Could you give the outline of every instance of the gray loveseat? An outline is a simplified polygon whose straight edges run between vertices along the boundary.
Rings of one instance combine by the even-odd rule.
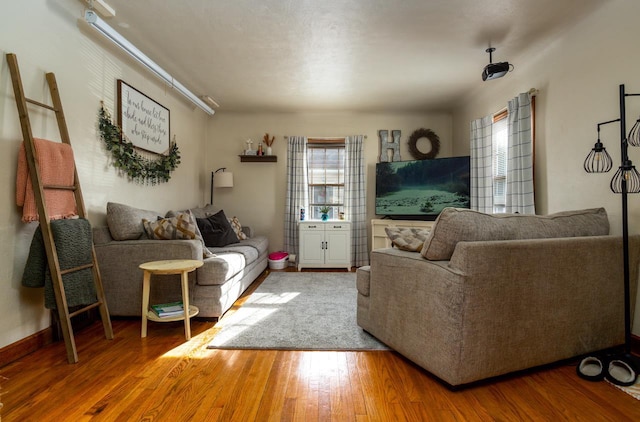
[[[123,205],[110,203],[107,209],[108,227],[97,227],[93,230],[95,249],[109,311],[112,316],[141,316],[143,271],[138,268],[143,262],[168,259],[196,259],[204,261],[204,265],[189,274],[190,303],[200,308],[198,317],[217,318],[223,315],[249,286],[268,266],[268,239],[264,236],[254,236],[249,226],[241,229],[249,235],[248,239],[222,247],[208,248],[213,255],[205,257],[203,241],[196,239],[156,240],[148,238],[143,228],[142,219],[156,220],[160,214]],[[165,303],[181,299],[179,275],[154,276],[151,285],[150,303]],[[217,211],[209,206],[190,210],[196,217],[203,218]]]
[[[370,267],[359,268],[357,272],[358,302],[357,319],[360,326],[390,347],[453,387],[496,376],[534,367],[624,344],[624,305],[622,243],[621,237],[609,236],[609,224],[604,208],[561,213],[549,216],[497,215],[482,214],[469,210],[445,209],[436,221],[419,252],[390,248],[371,251]],[[635,302],[640,252],[640,236],[630,236],[630,254],[632,310]]]

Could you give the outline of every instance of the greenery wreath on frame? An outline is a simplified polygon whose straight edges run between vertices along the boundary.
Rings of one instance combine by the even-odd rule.
[[[409,138],[408,142],[409,146],[409,150],[412,156],[416,159],[422,160],[425,159],[433,159],[438,155],[440,147],[440,139],[432,130],[428,129],[421,128],[413,132]],[[417,141],[422,138],[426,138],[430,141],[431,145],[431,149],[428,153],[424,153],[419,150],[417,146]]]
[[[101,138],[105,144],[107,150],[111,152],[114,160],[113,165],[120,171],[126,174],[129,180],[142,184],[148,184],[155,185],[164,182],[168,182],[171,177],[171,172],[175,170],[180,162],[180,155],[174,136],[174,141],[170,142],[169,155],[161,155],[155,160],[140,155],[132,143],[122,136],[121,130],[117,125],[113,124],[109,112],[105,109],[103,104],[101,104],[99,115],[99,127]]]

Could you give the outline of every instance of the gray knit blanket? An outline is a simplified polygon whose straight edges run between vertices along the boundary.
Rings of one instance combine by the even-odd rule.
[[[92,263],[92,233],[91,226],[88,220],[81,218],[76,219],[67,219],[51,220],[50,225],[57,252],[60,269],[64,270]],[[48,263],[41,229],[38,225],[32,240],[22,279],[22,285],[28,287],[44,287],[45,307],[49,309],[57,309],[51,274]],[[68,308],[91,304],[97,301],[92,269],[89,268],[63,275],[62,277]]]

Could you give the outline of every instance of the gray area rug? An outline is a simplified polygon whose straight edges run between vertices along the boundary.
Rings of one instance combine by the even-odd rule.
[[[230,315],[225,316],[215,325],[222,328],[207,347],[218,349],[269,349],[292,350],[388,350],[388,348],[358,326],[356,320],[357,295],[355,273],[306,272],[302,273],[282,272],[272,272],[237,311]]]

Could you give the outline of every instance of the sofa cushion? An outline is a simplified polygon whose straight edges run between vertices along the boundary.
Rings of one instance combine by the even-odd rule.
[[[194,218],[190,212],[185,212],[183,213],[179,213],[175,216],[162,218],[152,221],[145,219],[142,220],[143,226],[148,238],[160,240],[185,239],[197,239],[197,226]]]
[[[238,238],[232,228],[223,211],[222,210],[217,213],[206,218],[197,218],[196,220],[206,246],[209,247],[218,247],[239,242]]]
[[[429,230],[417,228],[387,227],[384,227],[386,232],[393,245],[400,249],[409,251],[420,252],[429,233]]]
[[[263,256],[266,258],[268,247],[268,239],[264,236],[258,236],[221,247],[210,248],[214,254],[212,258],[208,258],[204,260],[204,266],[197,269],[197,283],[200,285],[219,285],[223,284]]]
[[[370,266],[363,266],[356,269],[356,286],[359,294],[368,297],[370,293]]]
[[[444,209],[437,218],[431,231],[425,242],[421,252],[422,256],[430,260],[446,260],[450,259],[458,241],[484,241],[568,237],[609,235],[609,222],[605,208],[599,208],[561,212],[545,216],[516,214],[487,214],[468,209],[448,208]]]
[[[126,240],[134,240],[145,236],[145,232],[142,221],[143,219],[154,220],[158,219],[159,213],[152,211],[140,209],[118,203],[107,202],[107,222],[112,238],[119,241]]]

